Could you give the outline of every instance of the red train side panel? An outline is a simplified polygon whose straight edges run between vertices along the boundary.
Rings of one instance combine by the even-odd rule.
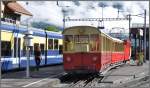
[[[111,64],[111,52],[106,52],[108,53],[104,52],[102,53],[101,54],[101,71],[102,71],[106,68]]]
[[[100,56],[102,55],[99,53],[87,53],[83,52],[85,53],[66,53],[63,55],[64,61],[64,70],[67,71],[71,71],[69,72],[77,71],[75,72],[80,71],[82,70],[83,71],[99,72],[99,71],[101,68],[101,63],[100,65],[101,61],[100,62],[101,58]]]
[[[122,52],[113,52],[112,55],[112,61],[111,62],[112,64],[123,61],[124,59],[124,53]]]
[[[131,53],[131,44],[129,40],[125,40],[124,43],[124,60],[126,60],[126,61],[130,59]]]

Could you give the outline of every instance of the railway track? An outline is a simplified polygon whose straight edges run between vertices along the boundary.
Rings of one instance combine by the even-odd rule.
[[[59,79],[61,79],[61,83],[67,83],[69,84],[65,87],[87,87],[91,86],[91,87],[97,83],[100,81],[98,80],[100,80],[104,77],[96,75],[97,74],[94,74],[80,75],[82,74],[78,75],[68,75],[67,77],[67,75],[64,77]]]
[[[113,72],[113,71],[119,67],[120,66],[116,66],[112,68],[108,70],[108,71],[105,75],[93,74],[85,74],[87,75],[83,74],[66,74],[62,76],[59,78],[61,83],[68,84],[64,87],[99,87],[100,85],[100,83],[108,83],[103,81],[108,76]]]

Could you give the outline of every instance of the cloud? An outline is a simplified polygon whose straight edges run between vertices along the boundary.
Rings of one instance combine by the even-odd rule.
[[[37,3],[38,2],[38,4],[40,3],[37,1],[36,3],[35,1],[28,1],[29,3],[27,7],[24,1],[22,1],[18,2],[24,6],[22,7],[24,7],[28,10],[33,14],[33,19],[31,20],[36,21],[48,21],[50,23],[58,25],[62,25],[61,21],[63,20],[61,20],[63,17],[63,15],[61,11],[61,8],[56,5],[56,2],[52,1],[51,2],[47,1],[44,1],[44,3],[40,5],[39,5],[37,5]]]
[[[76,0],[73,0],[73,2],[76,6],[80,6],[80,2]]]
[[[100,7],[108,7],[109,6],[107,2],[99,2],[98,5]]]
[[[35,21],[45,21],[58,26],[62,26],[63,24],[63,17],[62,6],[70,6],[68,7],[63,7],[66,12],[66,18],[70,17],[71,18],[101,18],[102,13],[101,6],[104,5],[105,5],[103,16],[106,18],[116,18],[118,14],[118,9],[120,9],[120,11],[124,11],[119,13],[119,17],[124,17],[130,13],[132,14],[136,14],[143,13],[143,9],[147,9],[148,13],[149,11],[149,5],[147,0],[147,2],[145,1],[139,2],[141,1],[119,1],[121,2],[115,1],[111,2],[107,1],[103,2],[95,1],[79,1],[76,0],[72,1],[59,1],[59,6],[57,6],[57,2],[55,1],[29,1],[28,0],[29,4],[27,7],[24,1],[19,1],[20,4],[25,8],[30,11],[34,15],[32,20]],[[110,21],[112,22],[107,21],[107,23],[105,20],[104,25],[107,29],[111,29],[111,27],[119,27],[117,26],[123,27],[127,29],[128,27],[128,21],[120,21],[122,22],[116,21]],[[82,25],[92,25],[97,27],[98,26],[98,22],[95,22],[75,21],[73,22],[66,22],[66,26],[69,27],[69,26]],[[132,19],[132,23],[137,22],[143,23],[143,18],[133,17]],[[149,16],[147,16],[148,20],[149,18]],[[24,16],[23,19],[25,19]],[[149,13],[147,14],[149,15]],[[148,22],[149,24],[149,21]]]

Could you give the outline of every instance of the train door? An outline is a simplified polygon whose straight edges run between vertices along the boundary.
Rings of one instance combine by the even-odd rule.
[[[74,37],[74,41],[75,47],[74,46],[75,50],[75,54],[74,55],[76,56],[73,56],[77,58],[75,59],[74,60],[75,65],[77,65],[80,67],[83,66],[83,56],[82,56],[84,48],[83,50],[83,46],[79,35],[75,35]]]
[[[15,36],[14,41],[14,57],[20,57],[20,45],[21,39],[20,38],[16,38]],[[18,40],[17,41],[17,39],[18,39]]]
[[[81,53],[80,52],[81,56],[80,59],[81,57],[81,65],[86,68],[88,66],[91,64],[90,56],[91,56],[89,53],[90,49],[89,40],[89,35],[80,35],[79,38],[80,45]]]
[[[99,46],[100,44],[99,35],[97,34],[93,34],[89,36],[88,35],[83,38],[82,40],[82,42],[83,40],[86,45],[87,46],[88,46],[86,51],[83,53],[82,54],[82,58],[83,62],[82,60],[83,64],[82,62],[83,66],[87,67],[91,67],[92,69],[96,69],[96,66],[98,62],[99,64],[99,59],[98,61],[99,55],[98,53],[100,48]]]

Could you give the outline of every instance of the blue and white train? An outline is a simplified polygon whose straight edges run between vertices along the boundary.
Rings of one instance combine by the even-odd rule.
[[[2,43],[1,51],[2,59],[1,57],[2,65],[2,71],[6,71],[18,68],[25,68],[26,66],[26,60],[27,62],[26,53],[26,49],[24,39],[25,34],[23,34],[27,31],[27,27],[23,26],[17,26],[15,23],[14,25],[3,22],[2,23],[0,28],[1,30],[1,45]],[[44,65],[59,64],[63,63],[62,54],[62,34],[57,32],[44,31],[44,30],[32,28],[28,27],[30,28],[28,29],[33,31],[33,37],[32,41],[33,43],[33,47],[31,47],[30,56],[30,66],[35,66],[34,55],[34,47],[38,45],[40,46],[42,54],[41,57],[42,57],[41,66]]]

